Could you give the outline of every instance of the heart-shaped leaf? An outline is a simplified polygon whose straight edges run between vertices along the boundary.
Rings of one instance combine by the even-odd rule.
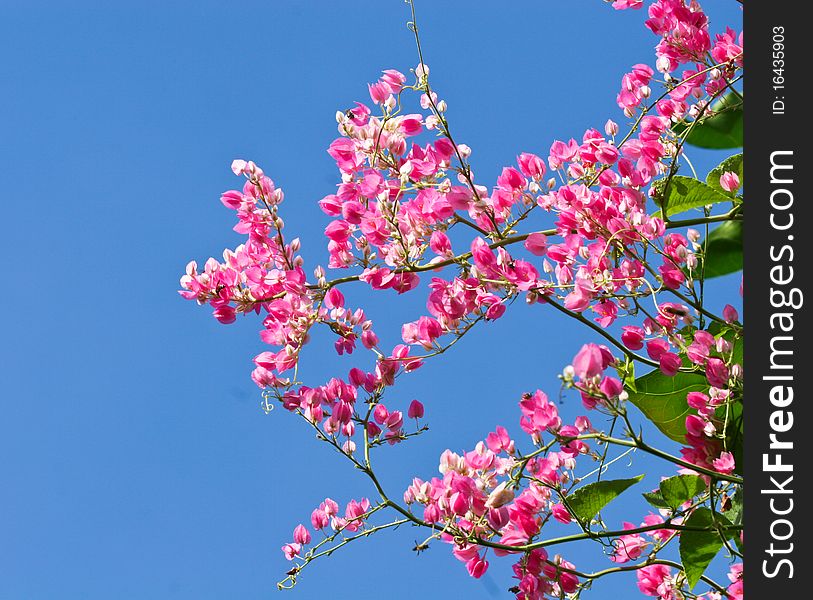
[[[687,404],[687,393],[695,391],[706,392],[708,388],[708,383],[705,377],[696,373],[687,373],[679,372],[673,377],[668,377],[658,370],[654,370],[636,380],[636,391],[628,390],[629,399],[657,428],[671,439],[680,443],[685,443],[686,430],[685,425],[686,416],[694,414],[694,410]]]
[[[610,502],[630,487],[643,479],[643,474],[633,478],[613,480],[603,480],[588,484],[576,490],[567,497],[567,505],[574,517],[583,522],[588,522]]]

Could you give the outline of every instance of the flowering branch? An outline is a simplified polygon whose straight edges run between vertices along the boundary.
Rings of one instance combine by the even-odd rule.
[[[741,558],[741,475],[743,326],[733,305],[714,311],[705,304],[705,281],[727,267],[715,266],[715,235],[742,233],[741,154],[728,158],[702,182],[683,148],[715,132],[713,124],[741,115],[742,40],[730,29],[711,37],[708,20],[696,2],[657,0],[651,4],[646,25],[658,38],[655,67],[664,77],[662,94],[652,94],[654,68],[639,63],[623,76],[616,102],[631,125],[622,138],[614,120],[584,133],[581,142],[554,140],[546,159],[526,151],[504,168],[491,189],[475,182],[469,161],[471,149],[451,135],[446,103],[430,83],[412,0],[408,0],[418,59],[413,81],[392,68],[367,87],[374,109],[360,102],[336,114],[339,136],[327,149],[341,173],[337,189],[318,203],[331,220],[325,229],[329,262],[306,275],[298,238],[286,237],[279,209],[285,195],[255,162],[235,160],[231,170],[245,179],[242,189],[225,192],[220,201],[235,212],[246,242],[200,268],[192,261],[181,281],[181,296],[212,307],[216,319],[227,324],[250,312],[262,316],[261,340],[271,348],[255,356],[252,378],[263,391],[263,408],[279,405],[304,419],[317,437],[366,475],[381,501],[350,500],[341,514],[338,503],[327,497],[311,514],[311,529],[330,533],[313,546],[311,530],[300,523],[282,552],[295,564],[279,587],[292,587],[305,566],[363,537],[407,524],[430,530],[416,552],[436,540],[446,542],[473,578],[484,575],[491,557],[512,556],[517,599],[577,598],[595,580],[612,573],[635,571],[641,593],[658,598],[741,599],[741,564],[731,565],[727,588],[705,575],[707,557],[691,554],[694,546],[725,548],[730,558]],[[586,415],[567,423],[541,389],[521,396],[518,425],[533,447],[523,455],[507,429],[499,426],[469,452],[443,452],[437,478],[412,480],[400,504],[385,492],[371,459],[373,449],[411,441],[427,430],[424,405],[415,399],[405,408],[386,398],[399,379],[449,352],[469,331],[501,318],[519,298],[544,310],[548,306],[600,337],[603,344],[585,343],[561,374],[562,393],[578,393],[584,408],[610,420],[609,434],[595,428]],[[363,308],[347,306],[342,285],[364,284],[373,292],[411,293],[429,272],[427,313],[401,326],[402,343],[386,350]],[[665,470],[658,489],[643,495],[657,511],[617,529],[604,524],[602,508],[642,478],[606,479],[610,467],[639,450],[661,460]],[[347,374],[316,384],[300,381],[300,358],[316,326],[330,331],[337,354],[365,354]],[[547,548],[591,539],[616,563],[635,563],[586,574]],[[681,446],[680,457],[654,446],[630,418],[631,403],[654,428]],[[576,533],[546,538],[545,527],[554,521],[577,528]],[[616,10],[641,8],[643,0],[613,0]],[[681,563],[658,556],[677,541]],[[713,588],[705,595],[690,591],[701,580]],[[693,177],[679,176],[681,156],[686,160]],[[348,274],[328,279],[329,269],[349,269]],[[421,109],[408,113],[413,92]],[[580,475],[588,459],[599,465]],[[635,364],[652,370],[636,377]],[[610,446],[625,450],[611,459]],[[732,205],[715,214],[713,204]],[[393,520],[372,522],[387,512]]]

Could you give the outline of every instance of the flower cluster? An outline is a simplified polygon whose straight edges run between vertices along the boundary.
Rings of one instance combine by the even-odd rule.
[[[363,498],[359,501],[352,500],[346,505],[344,516],[340,516],[339,504],[327,497],[311,514],[311,524],[314,530],[324,532],[329,529],[333,534],[326,533],[326,540],[334,539],[337,535],[346,532],[357,532],[363,528],[366,520],[373,511],[368,498]],[[282,546],[282,551],[288,561],[302,557],[305,547],[312,543],[312,535],[305,525],[299,523],[293,531],[293,541]]]
[[[470,451],[459,455],[447,449],[441,456],[439,470],[442,476],[426,481],[416,478],[404,493],[404,504],[422,506],[421,520],[444,532],[439,537],[453,545],[453,555],[463,562],[470,576],[479,578],[488,568],[487,554],[490,550],[496,556],[521,555],[514,566],[519,598],[542,598],[546,595],[557,596],[575,591],[579,580],[573,572],[574,566],[559,556],[550,558],[544,548],[528,548],[550,519],[569,524],[573,519],[561,501],[568,484],[572,483],[576,457],[589,451],[587,444],[575,439],[583,432],[592,430],[586,417],[579,417],[574,425],[563,425],[556,407],[542,391],[523,396],[520,403],[522,427],[538,445],[543,443],[543,434],[551,439],[546,452],[536,457],[519,457],[514,441],[504,427],[498,427]],[[560,449],[547,451],[555,445]]]
[[[681,597],[678,592],[681,588],[677,577],[671,567],[663,564],[648,565],[637,571],[638,588],[644,595],[657,598],[659,600],[675,600]],[[698,600],[743,600],[742,563],[733,564],[727,577],[732,582],[726,589],[724,594],[718,591],[714,591],[698,596]]]
[[[681,456],[669,458],[684,473],[698,473],[710,481],[740,482],[734,423],[742,409],[742,328],[737,311],[728,304],[718,316],[702,303],[706,248],[695,225],[739,218],[736,195],[742,186],[735,166],[721,170],[714,183],[734,206],[728,214],[685,221],[674,220],[667,194],[687,137],[680,132],[713,117],[717,99],[730,92],[742,66],[742,36],[729,29],[712,37],[706,16],[694,0],[658,0],[650,5],[646,25],[659,39],[654,67],[637,63],[622,77],[616,103],[633,125],[624,137],[613,119],[574,138],[553,141],[546,153],[521,152],[488,187],[478,182],[468,161],[473,150],[453,138],[447,118],[448,105],[429,85],[429,68],[421,60],[410,76],[389,68],[368,89],[370,101],[336,113],[339,136],[327,148],[339,171],[336,190],[318,202],[326,216],[327,265],[305,273],[298,239],[287,240],[279,208],[285,196],[255,163],[236,159],[231,170],[246,180],[241,189],[223,192],[221,202],[238,216],[234,231],[248,236],[246,242],[199,268],[193,260],[181,280],[181,296],[210,306],[220,323],[233,323],[239,314],[257,313],[263,319],[259,339],[271,348],[255,355],[252,377],[266,398],[303,417],[323,439],[372,479],[383,503],[350,502],[341,517],[337,503],[327,498],[311,515],[311,526],[327,535],[320,544],[347,543],[349,533],[367,533],[406,522],[427,528],[448,544],[473,578],[483,576],[490,556],[513,555],[518,600],[540,600],[577,592],[583,580],[592,578],[558,555],[550,556],[540,542],[544,526],[553,522],[585,529],[590,522],[574,514],[569,502],[584,477],[575,475],[580,457],[604,463],[608,454],[595,446],[618,442],[594,428],[587,416],[565,424],[556,405],[540,390],[521,397],[519,426],[534,449],[523,455],[506,429],[499,426],[468,453],[443,452],[439,477],[412,480],[399,506],[386,496],[372,469],[370,449],[404,441],[423,432],[424,405],[415,399],[407,408],[382,399],[398,378],[442,354],[476,325],[501,318],[514,300],[565,313],[603,337],[604,342],[585,344],[562,374],[563,387],[577,389],[585,408],[628,424],[626,447],[648,449],[629,425],[626,405],[635,389],[634,364],[651,368],[650,377],[685,379],[685,435],[673,439],[682,443]],[[361,281],[375,291],[411,292],[428,272],[426,312],[401,325],[401,343],[384,350],[363,307],[348,307],[340,286]],[[676,528],[695,507],[689,503],[682,511],[647,515],[639,527],[628,521],[607,546],[610,561],[623,564],[654,555],[680,534]],[[358,360],[345,376],[309,385],[300,380],[300,357],[316,326],[331,330],[335,352]],[[645,562],[637,571],[640,592],[666,600],[678,598],[686,581],[667,564]],[[300,524],[282,550],[287,559],[309,562],[318,556],[309,529]],[[396,508],[404,520],[376,526],[368,518],[383,508]],[[725,598],[742,597],[741,573],[733,567]],[[615,9],[641,9],[643,0],[614,0]],[[702,598],[722,598],[720,588]],[[348,274],[329,280],[331,269]]]

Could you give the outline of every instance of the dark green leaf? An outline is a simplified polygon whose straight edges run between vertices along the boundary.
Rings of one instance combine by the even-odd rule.
[[[695,586],[711,562],[723,546],[723,539],[717,530],[714,521],[714,516],[708,508],[702,507],[694,510],[683,524],[688,527],[698,527],[707,528],[707,531],[683,531],[680,536],[679,548],[681,560],[690,590]],[[723,516],[718,514],[716,518],[720,524],[724,535],[729,538],[735,531],[727,530],[732,524]]]
[[[610,502],[631,486],[643,480],[644,474],[630,479],[604,480],[592,483],[579,488],[567,497],[567,504],[573,516],[583,522],[588,522]]]
[[[731,508],[723,513],[727,520],[735,525],[742,525],[743,521],[743,494],[742,489],[740,486],[730,499],[731,503]],[[739,531],[733,531],[731,537],[740,551],[743,551],[743,545],[740,533]]]
[[[699,147],[713,149],[737,148],[743,146],[743,118],[742,99],[735,94],[731,93],[717,100],[711,107],[716,114],[706,117],[702,117],[696,124],[683,122],[676,124],[672,129],[681,136],[691,127],[686,138],[687,143]]]
[[[743,406],[741,400],[733,399],[717,409],[715,416],[720,422],[724,424],[725,446],[727,450],[733,454],[735,461],[735,471],[741,473],[742,471],[743,461]]]
[[[743,266],[743,229],[741,221],[727,221],[710,232],[706,242],[704,275],[706,279],[724,275],[742,270]]]
[[[668,506],[673,509],[677,509],[684,503],[707,490],[707,486],[701,477],[694,475],[679,475],[664,480],[660,482],[660,492],[662,497]]]
[[[710,171],[706,179],[706,183],[711,187],[720,192],[732,198],[736,197],[736,191],[730,192],[724,190],[720,184],[720,177],[726,172],[732,172],[738,175],[741,186],[744,185],[743,162],[743,154],[741,153],[729,157],[724,160],[716,167]]]
[[[643,493],[642,495],[651,505],[657,508],[662,508],[666,509],[671,507],[666,503],[660,491],[653,491],[655,492]]]
[[[726,518],[732,523],[736,525],[741,525],[743,521],[743,497],[742,488],[738,487],[733,496],[730,497],[731,501],[731,508],[723,513]]]
[[[633,361],[627,359],[625,363],[616,367],[617,372],[621,381],[626,388],[632,391],[636,391],[635,376],[635,365]]]
[[[731,198],[700,181],[691,177],[678,176],[657,181],[653,185],[655,193],[654,197],[656,205],[665,209],[667,216],[672,216],[689,210],[723,202],[730,202]]]
[[[734,395],[731,400],[717,409],[715,416],[725,427],[723,433],[725,437],[725,448],[734,455],[737,473],[742,473],[743,463],[743,411],[742,400],[740,396]],[[737,332],[733,327],[715,322],[708,327],[708,331],[718,338],[723,338],[733,345],[730,358],[731,364],[743,364],[744,341],[741,333]],[[728,355],[724,359],[728,360]]]
[[[694,410],[688,406],[686,398],[688,393],[694,391],[707,392],[708,384],[704,376],[694,373],[678,373],[673,377],[669,377],[663,374],[657,369],[636,380],[637,392],[629,392],[629,399],[657,428],[671,439],[680,443],[685,443],[686,428],[685,421],[687,415],[694,414]]]

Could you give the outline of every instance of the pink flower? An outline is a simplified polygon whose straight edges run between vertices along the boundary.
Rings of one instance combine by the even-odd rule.
[[[421,115],[406,115],[401,117],[398,123],[399,132],[406,136],[417,136],[422,130],[422,124]]]
[[[491,451],[497,453],[504,451],[510,454],[514,454],[515,446],[509,435],[507,430],[501,426],[497,426],[495,432],[489,433],[486,439],[486,444]]]
[[[388,429],[392,431],[396,431],[400,430],[403,425],[403,415],[401,411],[392,411],[388,416],[385,423]]]
[[[281,548],[283,553],[288,561],[292,561],[300,553],[301,549],[301,545],[297,543],[293,543],[289,544],[286,544]]]
[[[231,306],[227,305],[223,305],[215,309],[213,314],[218,321],[224,324],[228,324],[232,323],[236,321],[236,313],[235,309]]]
[[[424,407],[422,403],[417,400],[413,400],[410,404],[408,410],[408,417],[414,419],[421,419],[424,415]]]
[[[720,180],[720,186],[726,191],[730,193],[734,193],[739,189],[740,185],[740,181],[738,176],[735,172],[726,171],[721,175]]]
[[[348,111],[348,113],[354,125],[361,126],[365,125],[368,121],[371,113],[370,109],[362,103],[356,102],[356,107]]]
[[[658,541],[663,541],[671,537],[673,533],[673,531],[669,529],[658,529],[649,531],[647,535]],[[661,524],[665,522],[662,516],[650,513],[644,517],[644,521],[641,526],[649,526]]]
[[[730,600],[743,600],[743,563],[736,563],[731,566],[728,575],[729,580],[733,583],[726,590]]]
[[[603,378],[599,387],[602,393],[610,399],[615,399],[623,392],[623,385],[621,381],[613,377],[606,377]]]
[[[384,70],[380,81],[386,84],[392,93],[397,94],[401,89],[407,78],[399,71],[392,69],[387,70]]]
[[[711,51],[712,56],[716,62],[723,63],[733,61],[740,66],[743,64],[742,32],[738,38],[735,31],[727,26],[725,34],[718,34],[715,40],[715,44]]]
[[[612,562],[623,563],[638,559],[649,544],[644,538],[637,534],[632,534],[619,536],[614,542],[614,551],[611,557]],[[634,529],[635,525],[626,521],[623,525],[624,529]]]
[[[572,517],[567,509],[561,504],[555,504],[551,509],[554,518],[558,521],[562,523],[567,524],[572,521]]]
[[[294,530],[293,536],[296,543],[301,546],[309,544],[311,540],[311,535],[309,531],[300,523]]]
[[[724,474],[730,474],[734,472],[735,466],[735,462],[733,454],[729,452],[722,452],[718,458],[714,459],[712,463],[715,470]]]
[[[614,120],[608,119],[605,124],[604,130],[607,136],[614,136],[618,134],[619,130],[619,126]]]
[[[376,422],[381,425],[385,424],[389,416],[389,412],[385,405],[381,404],[378,404],[373,411],[373,417]]]
[[[557,582],[562,591],[567,594],[575,592],[578,587],[579,581],[577,576],[569,572],[561,569],[575,569],[575,565],[563,560],[558,554],[552,561],[544,563],[542,567],[543,573],[549,578]]]
[[[614,0],[612,5],[614,9],[618,10],[635,9],[641,9],[644,0]]]
[[[547,237],[544,233],[530,233],[523,244],[528,251],[537,256],[544,256],[547,251]]]
[[[679,371],[681,364],[681,359],[677,354],[670,352],[666,352],[659,357],[659,366],[662,373],[670,377],[674,376]]]
[[[368,84],[368,88],[370,97],[375,104],[383,104],[391,94],[391,88],[385,83],[380,81],[374,84]]]
[[[448,237],[444,232],[438,230],[433,232],[430,238],[430,247],[435,254],[442,256],[447,256],[452,254],[452,248],[451,243]]]
[[[707,360],[706,369],[706,376],[709,384],[715,387],[722,388],[727,386],[729,375],[729,369],[721,359],[717,358],[711,358]]]
[[[642,568],[636,572],[639,590],[645,595],[655,597],[661,597],[661,591],[665,591],[670,584],[671,574],[671,569],[664,565],[653,565]]]
[[[608,328],[616,319],[618,315],[618,306],[611,300],[604,299],[594,306],[593,309],[598,316],[595,321],[604,328]]]
[[[336,242],[343,242],[349,238],[351,227],[349,222],[342,220],[333,220],[325,229],[325,235],[330,239]]]
[[[640,350],[643,346],[643,341],[645,337],[645,333],[642,328],[635,326],[622,326],[622,332],[621,339],[625,346],[631,350],[635,351]]]
[[[598,345],[590,343],[583,346],[582,348],[573,359],[573,367],[577,376],[582,380],[590,379],[602,373],[604,369],[604,361],[601,350]]]
[[[658,270],[665,286],[670,289],[677,289],[685,282],[686,278],[682,271],[674,266],[671,262],[661,265]]]
[[[647,353],[652,360],[659,360],[663,354],[669,352],[670,347],[669,342],[661,338],[657,338],[647,342],[646,347]]]
[[[339,289],[335,287],[331,287],[325,295],[325,305],[330,309],[337,308],[341,308],[344,306],[345,300],[343,295]]]
[[[521,153],[517,158],[518,164],[523,175],[536,181],[540,181],[544,176],[546,171],[546,167],[543,160],[535,154],[527,153]]]
[[[466,568],[470,576],[474,578],[479,578],[487,571],[489,564],[484,558],[480,558],[478,554],[475,558],[473,558],[466,563]]]
[[[690,414],[685,418],[685,425],[687,430],[687,434],[692,437],[698,438],[704,435],[706,426],[706,421],[699,416]]]

